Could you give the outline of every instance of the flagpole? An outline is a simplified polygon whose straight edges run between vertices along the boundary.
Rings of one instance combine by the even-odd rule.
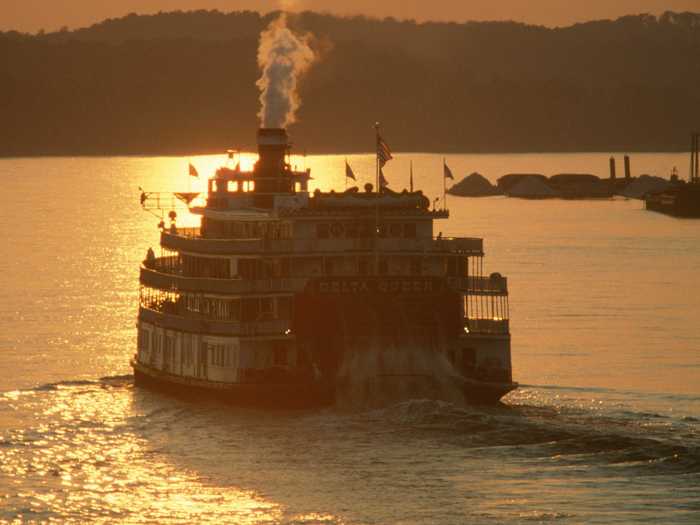
[[[345,157],[345,171],[344,175],[345,183],[345,190],[347,190],[347,168],[348,164],[347,161],[347,157]]]
[[[380,172],[379,161],[379,148],[380,134],[379,136],[380,122],[375,122],[375,138],[376,168],[376,172],[375,176],[376,180],[376,191],[375,214],[375,230],[374,234],[375,240],[374,244],[375,260],[374,269],[375,275],[379,275],[379,260],[378,249],[379,227],[379,203],[380,193],[379,176]]]
[[[413,190],[413,160],[411,160],[410,163],[410,178],[409,185],[410,191],[412,194]]]
[[[444,156],[443,159],[443,209],[445,210],[447,209],[446,204],[446,175],[445,177],[446,160]]]

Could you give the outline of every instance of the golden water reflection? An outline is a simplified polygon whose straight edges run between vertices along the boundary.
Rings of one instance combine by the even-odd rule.
[[[60,386],[51,394],[52,400],[47,404],[44,392],[21,396],[7,394],[0,405],[0,423],[8,423],[7,414],[17,410],[24,412],[24,425],[4,431],[0,456],[0,485],[6,492],[4,505],[0,497],[0,507],[18,509],[13,517],[0,514],[0,521],[58,521],[65,523],[116,521],[124,523],[263,523],[277,523],[283,518],[280,506],[244,489],[207,483],[198,473],[176,467],[139,428],[139,419],[145,416],[134,407],[132,389],[124,384],[113,386],[98,383],[78,388]]]

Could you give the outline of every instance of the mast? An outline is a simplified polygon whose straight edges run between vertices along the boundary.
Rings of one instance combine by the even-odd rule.
[[[445,210],[447,209],[446,202],[446,168],[446,160],[444,156],[443,159],[443,171],[442,175],[443,181],[443,209]]]
[[[694,131],[691,135],[691,148],[690,169],[689,182],[693,183],[697,183],[700,179],[700,160],[699,156],[700,142],[700,134]]]
[[[691,133],[691,145],[690,152],[691,156],[690,159],[689,182],[693,182],[694,178],[694,169],[695,161],[694,163],[695,151],[695,137],[693,133]]]
[[[380,166],[379,152],[380,136],[379,132],[380,126],[380,122],[375,122],[375,151],[376,159],[375,157],[376,165],[375,181],[376,185],[375,218],[374,238],[375,236],[374,249],[375,258],[374,265],[374,272],[377,276],[379,273],[379,256],[378,251],[379,229],[379,210],[380,188],[379,184]]]

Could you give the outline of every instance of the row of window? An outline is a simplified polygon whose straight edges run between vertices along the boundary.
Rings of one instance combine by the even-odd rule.
[[[316,233],[317,238],[321,239],[332,238],[374,238],[376,233],[380,237],[409,238],[416,238],[416,223],[381,223],[377,225],[373,222],[339,222],[321,223],[317,224]]]
[[[153,366],[162,357],[162,369],[168,372],[174,364],[175,354],[175,339],[173,335],[160,333],[156,331],[151,332],[141,327],[138,332],[138,350],[142,353],[149,353],[149,361]],[[224,367],[238,367],[238,354],[233,344],[226,344],[202,342],[200,346],[199,362],[204,361],[206,355],[207,362],[213,366]],[[190,367],[195,366],[195,354],[192,342],[192,334],[183,334],[181,359],[183,366]]]
[[[208,238],[239,239],[269,239],[273,240],[288,239],[292,238],[292,226],[290,222],[270,221],[225,221],[203,217],[202,220],[201,232],[203,237]]]
[[[250,322],[270,320],[290,320],[292,316],[293,302],[291,296],[273,296],[230,298],[224,298],[208,297],[201,294],[168,291],[142,286],[140,290],[140,303],[142,307],[165,313],[222,321],[243,322]]]

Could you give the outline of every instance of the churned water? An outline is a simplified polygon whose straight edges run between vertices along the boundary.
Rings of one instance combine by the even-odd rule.
[[[4,198],[0,210],[0,359],[0,522],[250,523],[351,524],[438,523],[700,523],[700,221],[679,220],[644,211],[640,201],[524,201],[497,197],[482,199],[447,198],[452,217],[435,227],[446,236],[484,236],[488,269],[510,277],[514,375],[524,386],[506,398],[503,406],[486,409],[406,396],[383,403],[350,394],[338,408],[297,413],[269,413],[209,403],[192,403],[133,388],[128,361],[134,351],[139,263],[148,247],[157,245],[157,219],[139,210],[137,186],[168,191],[204,185],[187,177],[188,159],[204,174],[219,160],[212,158],[13,159],[0,161]],[[478,170],[493,180],[505,172],[605,172],[607,154],[572,155],[448,156],[446,160],[457,177]],[[397,155],[384,171],[394,189],[408,184],[408,160],[413,160],[416,185],[442,200],[441,155]],[[343,155],[295,160],[312,168],[316,187],[343,190]],[[636,171],[662,174],[687,163],[682,155],[639,155],[632,158]],[[372,156],[348,156],[362,184],[373,174]],[[362,368],[361,355],[349,367]]]

